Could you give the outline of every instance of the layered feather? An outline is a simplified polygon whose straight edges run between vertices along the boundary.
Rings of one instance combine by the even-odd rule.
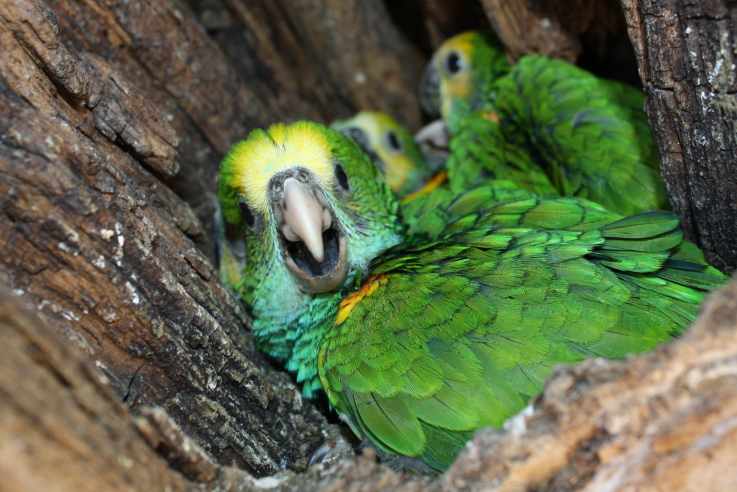
[[[685,260],[673,262],[672,255],[682,242],[677,219],[669,212],[654,212],[630,217],[586,232],[542,230],[525,227],[493,227],[460,231],[433,242],[393,248],[373,262],[368,282],[377,284],[370,295],[362,296],[340,323],[327,319],[319,353],[319,376],[335,410],[348,416],[354,429],[386,453],[418,457],[438,471],[446,468],[476,428],[498,426],[521,409],[540,391],[554,364],[577,362],[590,355],[614,358],[648,350],[678,334],[691,322],[706,291],[719,285],[725,277],[710,267]]]
[[[659,169],[656,151],[643,108],[644,97],[641,91],[617,82],[598,78],[589,72],[561,60],[554,60],[541,56],[525,56],[507,70],[498,69],[504,52],[485,33],[469,32],[448,40],[439,50],[431,63],[440,74],[440,104],[442,115],[453,135],[447,164],[452,188],[457,191],[465,189],[482,177],[511,180],[521,187],[543,195],[577,196],[587,198],[603,205],[609,210],[623,215],[669,208]],[[455,74],[448,73],[446,58],[461,53],[466,63]],[[456,79],[464,77],[470,71],[471,87],[458,88]]]

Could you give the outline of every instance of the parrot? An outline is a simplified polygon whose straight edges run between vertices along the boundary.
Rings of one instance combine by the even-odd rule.
[[[502,45],[492,31],[468,31],[447,39],[434,53],[424,73],[420,91],[421,101],[427,113],[440,113],[450,135],[449,154],[446,163],[451,187],[457,191],[463,190],[482,176],[510,180],[541,195],[579,196],[600,203],[608,210],[627,216],[644,211],[669,209],[669,205],[659,170],[658,157],[643,108],[645,99],[642,91],[626,84],[597,77],[585,70],[567,62],[538,55],[523,56],[513,67],[507,59]]]
[[[384,175],[385,179],[400,200],[401,215],[407,228],[406,234],[407,238],[436,238],[446,225],[456,216],[464,215],[468,221],[473,212],[487,224],[506,225],[531,225],[538,228],[551,229],[585,230],[623,218],[622,216],[605,210],[601,205],[575,197],[541,197],[527,189],[522,189],[510,180],[499,180],[487,179],[467,192],[456,193],[447,186],[446,173],[442,171],[429,179],[428,165],[423,158],[423,153],[412,138],[410,132],[389,115],[382,112],[363,111],[348,120],[334,122],[331,127],[356,141],[362,151],[378,164]],[[392,132],[401,141],[401,145],[390,144]],[[402,183],[403,188],[398,188],[395,183]]]
[[[430,177],[431,171],[417,146],[410,132],[387,113],[375,111],[361,111],[349,119],[336,121],[331,124],[332,128],[350,137],[357,142],[362,151],[371,157],[385,175],[385,181],[399,197],[405,196],[421,187]]]
[[[358,436],[397,465],[419,473],[438,474],[447,468],[476,429],[499,425],[525,407],[557,364],[578,362],[589,356],[616,358],[649,350],[681,333],[693,320],[701,300],[727,277],[706,264],[698,248],[684,241],[673,212],[654,211],[570,229],[534,227],[535,220],[552,223],[577,214],[546,214],[546,200],[510,186],[506,191],[525,194],[504,211],[499,211],[493,193],[505,193],[503,186],[482,186],[454,196],[446,189],[419,197],[416,224],[405,225],[399,203],[378,166],[348,137],[317,123],[301,121],[253,130],[245,140],[235,144],[221,162],[218,191],[225,220],[242,229],[246,243],[246,261],[238,291],[253,319],[252,329],[257,346],[294,372],[306,398],[324,392],[331,406]],[[434,200],[439,200],[450,218],[443,224],[431,219],[423,226],[423,206],[430,218]],[[476,193],[490,197],[481,208]]]

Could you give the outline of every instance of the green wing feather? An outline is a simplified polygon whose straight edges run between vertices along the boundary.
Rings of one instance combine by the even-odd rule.
[[[402,206],[401,212],[404,223],[408,225],[406,234],[410,242],[433,240],[462,230],[490,226],[525,226],[546,230],[564,229],[571,231],[585,231],[594,229],[622,218],[620,215],[608,211],[598,204],[585,199],[573,197],[542,197],[529,190],[520,189],[513,182],[501,180],[487,180],[483,186],[477,186],[458,194],[447,188],[439,188],[428,194],[420,196]]]
[[[515,142],[502,132],[501,126],[484,111],[473,113],[458,124],[458,131],[449,141],[449,154],[445,164],[448,171],[449,185],[452,190],[459,192],[471,186],[489,179],[510,180],[521,188],[530,190],[540,195],[557,196],[562,195],[548,177],[543,166],[537,162],[537,157],[524,142]]]
[[[602,81],[585,70],[560,60],[553,60],[540,56],[526,56],[509,73],[498,81],[496,108],[502,120],[500,124],[507,134],[523,130],[546,166],[547,174],[562,195],[585,197],[602,204],[608,209],[625,215],[668,207],[667,199],[660,174],[654,145],[642,107],[643,99],[640,92],[612,81]]]
[[[645,211],[670,208],[659,171],[657,154],[643,108],[644,96],[640,90],[611,80],[600,79],[589,72],[569,63],[540,56],[523,56],[515,66],[497,66],[503,55],[499,43],[483,33],[468,32],[451,38],[438,49],[427,70],[438,75],[429,79],[440,80],[440,107],[445,121],[452,134],[447,165],[451,188],[458,193],[483,179],[504,179],[544,196],[573,196],[587,198],[603,205],[606,209],[625,216]],[[465,62],[452,76],[445,67],[454,56],[460,56]]]
[[[680,333],[693,319],[706,290],[717,287],[726,277],[713,269],[685,258],[674,261],[670,253],[683,243],[673,214],[653,211],[583,232],[538,230],[525,227],[494,227],[457,232],[430,244],[395,247],[374,261],[366,286],[375,283],[375,291],[362,297],[342,322],[327,327],[320,348],[318,372],[333,407],[347,417],[355,431],[387,453],[417,457],[436,470],[444,470],[476,429],[489,425],[498,426],[525,406],[528,400],[540,391],[554,364],[573,363],[593,354],[617,359],[629,353],[646,351]]]

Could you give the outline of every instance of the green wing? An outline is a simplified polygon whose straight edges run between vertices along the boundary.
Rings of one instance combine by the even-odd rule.
[[[599,79],[585,70],[560,60],[553,60],[540,56],[526,56],[508,74],[497,81],[497,96],[495,108],[501,118],[500,125],[506,139],[515,143],[523,133],[537,154],[537,161],[544,165],[549,179],[561,195],[585,197],[603,205],[609,210],[625,215],[656,209],[670,208],[659,171],[657,156],[642,105],[643,96],[639,91],[614,82]]]
[[[512,181],[488,180],[485,185],[475,187],[461,193],[456,193],[446,188],[439,188],[428,194],[422,195],[403,205],[401,210],[403,222],[408,225],[407,234],[411,243],[433,240],[467,229],[491,226],[523,226],[546,230],[588,231],[620,219],[620,215],[607,211],[600,205],[585,199],[573,197],[542,197],[529,190],[518,188]]]
[[[461,232],[434,243],[392,249],[375,261],[370,276],[359,292],[343,301],[336,321],[327,328],[319,349],[318,370],[322,385],[336,411],[346,416],[355,432],[388,453],[419,458],[437,471],[446,469],[476,428],[499,425],[523,408],[531,397],[539,393],[554,364],[576,362],[591,354],[615,358],[647,350],[681,332],[693,319],[706,290],[717,287],[726,277],[705,265],[670,258],[670,251],[682,243],[675,216],[664,211],[631,217],[589,232],[539,231],[528,228],[491,228]]]
[[[518,134],[516,142],[503,132],[492,113],[480,111],[472,114],[458,124],[458,130],[449,143],[449,154],[445,164],[448,171],[449,186],[454,191],[459,192],[489,179],[510,180],[521,188],[530,190],[540,195],[549,196],[557,196],[561,194],[548,177],[544,167],[537,162],[537,157],[525,140],[526,136]]]

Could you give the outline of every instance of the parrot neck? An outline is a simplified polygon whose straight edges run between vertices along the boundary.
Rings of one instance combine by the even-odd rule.
[[[365,274],[371,261],[384,251],[405,239],[398,227],[394,229],[384,227],[380,234],[355,234],[357,238],[350,248],[350,261],[354,268],[342,288],[336,291],[316,294],[303,292],[294,281],[283,261],[259,262],[260,258],[267,257],[276,258],[276,248],[271,251],[256,248],[248,258],[245,277],[256,280],[252,290],[246,285],[243,293],[254,318],[252,328],[258,348],[281,362],[286,362],[286,369],[297,373],[297,382],[303,382],[303,393],[305,397],[312,398],[321,387],[317,372],[317,358],[324,333],[334,324],[340,301],[352,287],[356,273]]]
[[[286,368],[291,371],[296,372],[296,380],[302,384],[302,392],[305,398],[315,397],[318,391],[322,388],[318,373],[318,355],[325,335],[335,323],[340,302],[343,297],[343,291],[319,294],[315,295],[307,310],[297,321],[295,328],[296,337],[290,359],[287,363]]]
[[[291,354],[296,336],[296,326],[301,314],[308,310],[313,295],[302,292],[294,281],[287,268],[282,261],[274,261],[264,265],[254,264],[249,257],[249,266],[255,266],[252,271],[247,273],[247,278],[258,279],[254,289],[250,293],[250,300],[248,300],[254,320],[252,327],[256,342],[260,349],[281,362],[288,360]]]

